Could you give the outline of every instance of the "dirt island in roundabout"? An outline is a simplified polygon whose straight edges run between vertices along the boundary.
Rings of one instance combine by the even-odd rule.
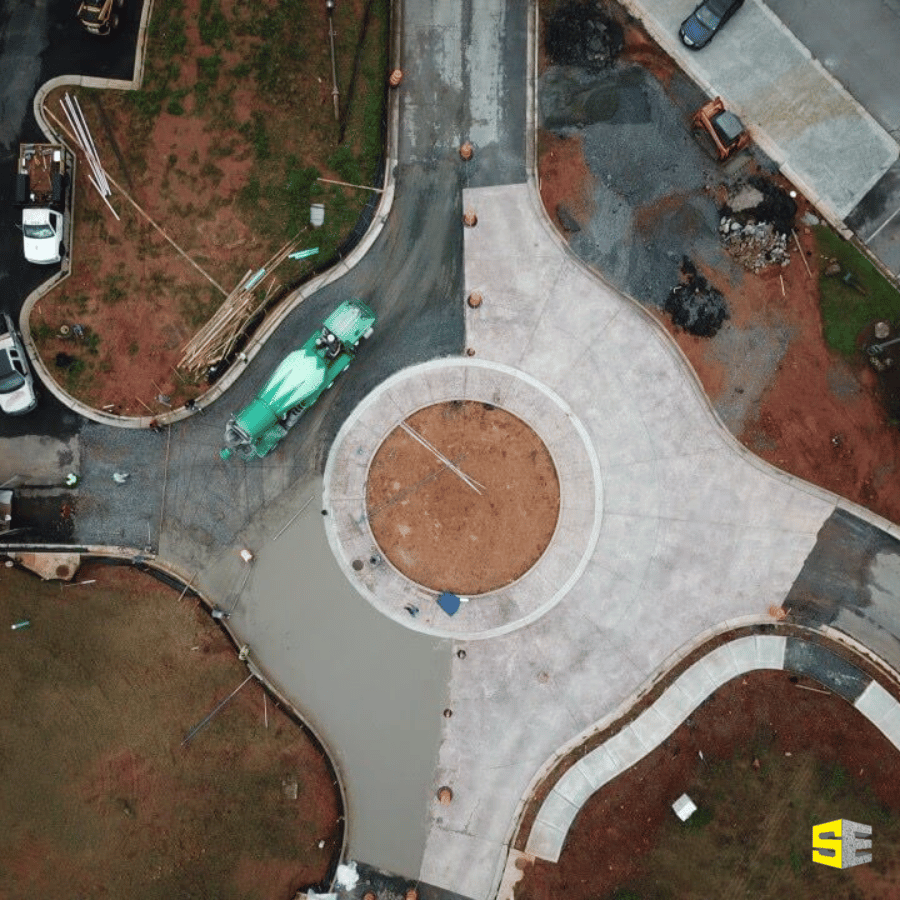
[[[600,469],[584,428],[562,399],[538,381],[510,367],[471,359],[446,358],[407,368],[379,386],[350,415],[335,440],[326,466],[323,509],[329,542],[348,577],[374,607],[410,628],[450,637],[484,637],[504,633],[535,620],[561,599],[582,572],[598,539],[602,505]],[[450,614],[436,601],[446,591],[469,600]]]

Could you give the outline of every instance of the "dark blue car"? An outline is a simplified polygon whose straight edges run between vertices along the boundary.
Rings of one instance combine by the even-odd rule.
[[[687,47],[697,50],[705,46],[736,11],[743,4],[744,0],[704,0],[681,25],[680,32],[680,38]]]

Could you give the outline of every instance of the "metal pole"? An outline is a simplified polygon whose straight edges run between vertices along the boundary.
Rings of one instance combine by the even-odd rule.
[[[333,98],[335,117],[336,121],[339,121],[339,92],[337,83],[334,38],[333,18],[334,4],[334,0],[326,0],[326,6],[329,22],[329,31],[333,88]]]
[[[238,693],[254,676],[251,674],[233,691],[219,703],[216,707],[185,735],[181,743],[182,747],[189,743],[204,728],[210,723],[213,719]]]

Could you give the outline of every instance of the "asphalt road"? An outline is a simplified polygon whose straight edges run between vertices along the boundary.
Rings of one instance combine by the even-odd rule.
[[[119,28],[109,39],[88,35],[76,20],[74,0],[0,0],[0,234],[5,236],[0,242],[0,310],[10,313],[16,321],[23,302],[32,291],[58,271],[58,266],[35,266],[24,261],[19,228],[20,213],[13,205],[16,161],[20,142],[45,140],[33,114],[33,99],[40,85],[57,76],[75,74],[126,80],[131,80],[134,67],[136,42],[142,7],[140,0],[126,0]],[[38,384],[39,406],[35,412],[22,418],[0,417],[0,438],[33,434],[69,438],[79,428],[79,420]]]
[[[404,95],[394,205],[381,235],[362,261],[341,280],[324,288],[293,311],[231,389],[201,414],[174,426],[168,439],[145,431],[124,431],[86,422],[82,432],[82,478],[74,540],[80,543],[116,543],[136,547],[157,547],[190,571],[210,552],[235,542],[248,521],[288,487],[322,473],[330,444],[349,411],[380,382],[407,365],[463,351],[461,189],[473,184],[513,183],[524,179],[525,101],[523,92],[511,89],[524,74],[525,9],[495,12],[506,4],[476,9],[473,1],[455,5],[451,21],[447,6],[428,0],[404,5],[405,72],[412,86]],[[372,306],[379,318],[374,334],[349,370],[297,425],[278,450],[264,460],[222,462],[218,456],[227,417],[250,401],[282,358],[307,338],[332,308],[348,296],[359,296]],[[482,89],[456,92],[454,79],[457,72],[468,72]],[[461,142],[474,139],[477,158],[467,163],[458,156]],[[130,471],[132,479],[123,487],[112,480],[113,471]],[[442,115],[436,118],[432,104],[417,102],[423,95],[442,105]]]

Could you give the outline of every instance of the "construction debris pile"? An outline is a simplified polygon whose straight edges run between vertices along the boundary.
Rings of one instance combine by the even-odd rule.
[[[687,257],[683,257],[680,269],[683,278],[670,292],[664,304],[664,310],[671,316],[673,324],[691,334],[702,337],[712,337],[718,332],[725,320],[729,318],[729,314],[725,299],[721,292],[711,286],[705,278],[697,272],[695,265]]]
[[[747,270],[756,273],[770,266],[787,266],[790,261],[788,243],[797,209],[795,201],[782,189],[763,178],[755,176],[733,189],[722,209],[719,230],[722,242],[730,254]]]
[[[545,42],[546,50],[553,64],[563,66],[580,66],[591,72],[598,72],[610,66],[615,60],[624,46],[624,36],[622,27],[614,21],[604,16],[596,4],[573,1],[558,8],[546,21]]]

